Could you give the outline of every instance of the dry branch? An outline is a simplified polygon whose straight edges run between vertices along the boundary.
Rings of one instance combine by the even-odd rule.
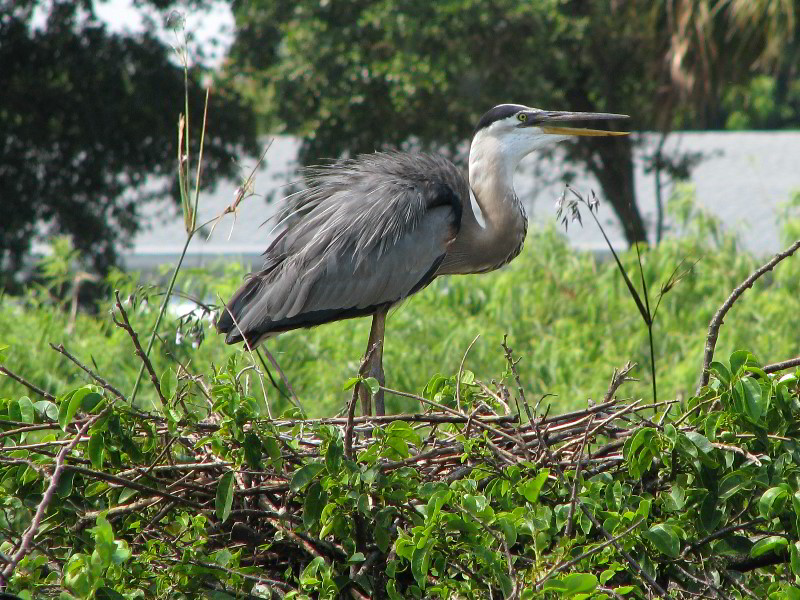
[[[727,313],[742,294],[756,282],[761,276],[770,271],[779,263],[796,252],[800,247],[800,240],[798,240],[783,252],[777,254],[769,261],[756,270],[739,285],[733,291],[727,299],[717,311],[710,322],[705,348],[702,375],[697,390],[708,384],[710,374],[709,369],[713,356],[720,328]]]

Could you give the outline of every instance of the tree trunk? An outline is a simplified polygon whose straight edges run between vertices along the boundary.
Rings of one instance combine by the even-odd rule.
[[[611,204],[620,221],[627,243],[632,246],[635,242],[647,242],[647,232],[636,202],[632,145],[630,137],[617,137],[596,138],[591,141],[593,152],[598,159],[589,162],[590,169],[599,181],[606,198]]]

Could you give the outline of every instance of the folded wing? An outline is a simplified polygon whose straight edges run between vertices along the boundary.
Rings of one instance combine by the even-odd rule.
[[[306,172],[307,188],[295,194],[279,217],[283,230],[266,252],[262,269],[252,274],[227,304],[217,322],[217,329],[226,335],[226,343],[235,343],[246,339],[251,346],[280,332],[373,313],[379,308],[397,303],[429,283],[459,230],[463,201],[469,201],[468,185],[455,166],[442,157],[394,152],[366,155]]]

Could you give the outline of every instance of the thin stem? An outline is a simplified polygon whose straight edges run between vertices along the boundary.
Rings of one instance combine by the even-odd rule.
[[[152,348],[161,322],[164,315],[176,281],[189,245],[195,232],[193,231],[187,234],[187,238],[177,264],[174,270],[162,303],[145,352],[145,356],[149,357]],[[145,370],[144,360],[141,365],[130,396],[130,404],[133,405]]]

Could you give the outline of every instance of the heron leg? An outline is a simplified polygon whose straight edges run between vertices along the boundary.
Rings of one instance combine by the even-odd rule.
[[[360,371],[361,377],[374,377],[382,387],[385,383],[385,377],[382,362],[385,328],[385,323],[388,307],[384,308],[379,308],[373,316],[369,339],[365,355],[365,360]],[[363,415],[371,415],[371,395],[366,386],[360,385],[359,392]],[[383,390],[379,390],[374,396],[376,414],[381,416],[385,414]]]

